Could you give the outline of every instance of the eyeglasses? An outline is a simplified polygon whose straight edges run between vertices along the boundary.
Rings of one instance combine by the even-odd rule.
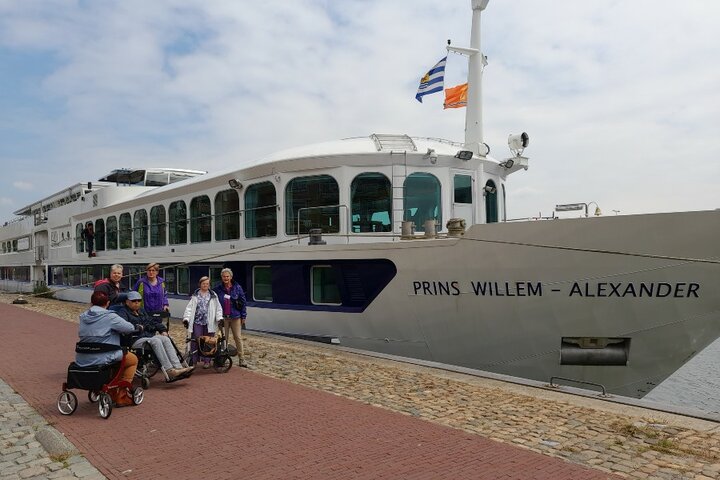
[[[134,303],[138,303],[142,301],[143,300],[130,300],[130,302]]]

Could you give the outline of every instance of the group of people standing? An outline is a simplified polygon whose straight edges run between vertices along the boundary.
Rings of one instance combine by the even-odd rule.
[[[160,264],[151,263],[146,266],[146,273],[135,284],[132,291],[128,291],[121,283],[124,266],[117,264],[111,266],[109,276],[95,283],[89,310],[80,315],[79,337],[81,342],[105,343],[140,348],[146,343],[150,345],[168,381],[186,378],[200,362],[207,369],[210,365],[210,359],[199,355],[198,348],[193,349],[194,353],[190,367],[183,367],[165,326],[156,314],[169,311],[169,303],[164,281],[159,275]],[[221,272],[221,281],[211,290],[209,277],[203,275],[184,312],[183,318],[189,337],[196,339],[202,336],[214,336],[222,324],[227,339],[228,331],[232,332],[241,367],[247,367],[241,333],[247,315],[245,294],[241,286],[233,278],[233,271],[226,267]],[[82,367],[119,361],[123,354],[118,351],[110,354],[76,354],[76,364]],[[131,383],[138,363],[137,358],[131,351],[125,354],[125,369],[121,376]],[[131,405],[133,400],[121,391],[113,401],[118,406]]]

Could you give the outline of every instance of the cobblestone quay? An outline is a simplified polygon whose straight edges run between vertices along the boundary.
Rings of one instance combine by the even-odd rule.
[[[720,479],[720,424],[543,390],[355,355],[324,347],[247,334],[246,348],[253,373],[285,380],[456,429],[463,432],[561,459],[621,478],[694,479]],[[27,308],[76,322],[77,315],[88,306],[43,299],[32,299]],[[171,330],[176,341],[183,345],[184,332],[181,326],[172,326]],[[248,437],[246,446],[240,448],[239,455],[253,447],[254,439]],[[188,383],[211,378],[199,371]],[[164,389],[180,384],[162,385],[154,378],[153,388]],[[11,302],[16,296],[0,295],[0,302]],[[230,402],[242,409],[243,397]],[[591,478],[582,474],[573,478]],[[511,478],[531,478],[526,475]]]

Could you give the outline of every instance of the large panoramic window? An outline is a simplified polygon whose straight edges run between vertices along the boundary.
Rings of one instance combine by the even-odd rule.
[[[107,218],[106,227],[107,227],[106,231],[107,247],[108,250],[113,250],[117,249],[118,245],[118,228],[117,219],[114,215]]]
[[[75,237],[76,243],[76,253],[80,253],[84,252],[84,241],[82,237],[82,234],[84,227],[82,223],[80,223],[76,225],[76,233]]]
[[[313,266],[311,269],[311,278],[312,304],[341,305],[341,300],[340,293],[338,288],[335,269],[330,266]]]
[[[285,193],[286,219],[286,231],[287,235],[306,234],[310,229],[321,228],[323,233],[336,233],[340,232],[339,217],[339,190],[338,185],[334,178],[328,175],[320,175],[318,176],[300,177],[292,180],[288,183]]]
[[[95,235],[95,251],[105,251],[105,223],[103,219],[99,219],[95,221],[94,229]]]
[[[369,232],[392,232],[392,186],[390,180],[384,175],[380,173],[364,173],[355,177],[351,184],[351,204],[352,232],[356,233]]]
[[[413,173],[406,178],[404,185],[404,220],[413,222],[415,226],[415,230],[423,233],[426,220],[435,219],[438,225],[442,225],[441,190],[440,183],[436,177],[428,173]]]
[[[498,195],[495,183],[491,180],[487,180],[484,191],[485,196],[486,218],[486,223],[494,223],[498,222]]]
[[[277,236],[277,206],[276,191],[274,185],[270,182],[264,182],[252,185],[247,188],[244,199],[245,205],[245,238],[272,237]]]
[[[187,243],[187,211],[185,201],[177,201],[171,203],[168,210],[169,214],[169,245],[183,244]]]
[[[166,243],[166,214],[165,207],[161,205],[158,205],[151,208],[150,213],[150,246],[164,246]]]
[[[190,219],[191,243],[211,242],[211,227],[212,221],[210,200],[207,195],[192,198],[190,205]]]
[[[118,230],[119,238],[119,245],[121,249],[128,249],[132,248],[132,221],[131,217],[129,213],[122,213],[119,218],[119,226]]]
[[[147,211],[144,209],[140,209],[135,211],[133,217],[133,227],[134,247],[137,248],[148,247],[148,222]]]
[[[230,189],[218,193],[215,198],[215,240],[232,240],[239,239],[240,222],[239,215],[239,197],[236,190]]]

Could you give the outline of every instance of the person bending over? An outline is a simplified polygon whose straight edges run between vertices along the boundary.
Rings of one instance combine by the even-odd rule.
[[[103,292],[94,292],[91,297],[91,308],[79,316],[79,342],[85,342],[102,343],[120,346],[121,342],[120,335],[127,334],[135,331],[136,327],[119,316],[114,312],[107,310],[110,303],[107,295]],[[80,367],[87,367],[97,365],[103,365],[121,361],[123,357],[123,351],[119,349],[115,351],[90,353],[76,353],[75,363]],[[132,383],[135,373],[138,361],[137,357],[129,351],[125,356],[124,370],[121,375],[123,380]],[[111,396],[116,406],[125,406],[134,404],[125,389],[111,391]]]
[[[142,297],[138,292],[130,291],[127,295],[124,306],[118,311],[118,315],[132,324],[142,326],[142,331],[131,336],[132,349],[142,348],[145,343],[149,343],[154,353],[167,377],[168,381],[174,380],[192,371],[195,367],[182,367],[174,346],[168,335],[165,325],[152,317],[141,307]]]

